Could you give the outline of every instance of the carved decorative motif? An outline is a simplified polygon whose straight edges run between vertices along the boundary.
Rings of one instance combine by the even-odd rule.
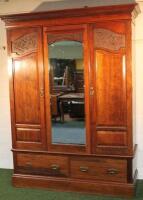
[[[48,34],[48,44],[51,44],[57,41],[65,40],[69,40],[82,42],[83,40],[83,36],[82,32],[77,32],[79,33],[71,33],[57,34]]]
[[[21,55],[26,54],[32,52],[36,50],[38,45],[38,37],[37,33],[32,33],[25,35],[19,38],[12,43],[12,52],[18,54],[16,55]]]
[[[125,35],[113,32],[109,30],[100,28],[96,28],[94,31],[94,35],[95,39],[94,38],[95,43],[94,41],[95,48],[99,48],[106,49],[113,51],[117,51],[121,48],[124,48],[125,46]]]

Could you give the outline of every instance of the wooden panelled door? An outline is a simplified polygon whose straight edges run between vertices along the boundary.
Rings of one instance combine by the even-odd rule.
[[[93,26],[93,38],[94,42],[91,44],[93,47],[91,55],[92,63],[91,71],[92,69],[91,86],[95,92],[91,94],[92,110],[91,115],[92,115],[91,119],[93,139],[93,152],[101,154],[112,154],[110,155],[122,154],[122,155],[127,153],[128,140],[127,119],[127,100],[127,91],[128,85],[126,77],[128,72],[127,68],[126,55],[126,24],[122,22],[113,22],[107,23],[98,23]]]
[[[49,151],[53,151],[81,153],[90,152],[90,139],[89,102],[89,77],[88,53],[88,49],[87,42],[88,44],[87,33],[87,26],[83,25],[70,25],[66,26],[58,26],[50,28],[51,27],[45,27],[44,32],[44,56],[45,64],[44,62],[45,70],[45,89],[46,117],[47,115],[46,124],[47,124],[48,148]],[[54,103],[53,98],[56,97],[56,105],[59,109],[59,115],[55,121],[54,115],[52,112],[52,106]],[[82,75],[83,80],[82,85],[82,91],[77,90],[78,86],[80,86],[77,80],[77,74],[80,72]],[[79,104],[76,108],[76,116],[73,117],[71,113],[75,104]],[[84,111],[85,109],[83,116],[79,118],[78,114],[80,114],[78,109],[81,108],[81,104]],[[66,86],[63,82],[63,77],[66,77],[67,82]],[[59,80],[62,80],[62,84],[61,85]],[[67,111],[64,111],[66,107],[67,105]],[[60,120],[60,117],[65,120]],[[63,74],[66,72],[67,76]],[[58,79],[58,82],[54,81]],[[80,100],[79,97],[83,97]],[[62,70],[64,72],[62,75]]]
[[[38,28],[28,28],[24,29],[22,28],[20,29],[12,29],[8,31],[9,42],[8,44],[9,52],[9,56],[11,63],[9,67],[10,74],[11,74],[10,78],[11,98],[11,109],[13,125],[12,129],[15,134],[13,134],[13,148],[28,149],[45,149],[46,147],[44,109],[44,94],[43,71],[42,46],[41,34],[41,30]]]

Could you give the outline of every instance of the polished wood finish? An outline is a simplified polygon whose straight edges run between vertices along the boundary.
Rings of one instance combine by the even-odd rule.
[[[16,123],[25,123],[38,124],[40,120],[39,111],[38,104],[39,106],[39,98],[38,89],[36,90],[34,89],[39,87],[38,86],[37,80],[38,82],[37,76],[37,72],[35,60],[35,55],[29,55],[31,56],[26,56],[26,58],[23,58],[19,60],[14,60],[13,63],[15,71],[14,78],[15,101],[15,107],[19,109],[16,109]],[[29,107],[30,104],[30,109]]]
[[[127,61],[128,53],[127,48],[130,43],[127,39],[127,33],[126,31],[128,26],[126,22],[118,21],[116,22],[108,22],[96,23],[96,25],[92,27],[93,33],[93,40],[96,41],[92,47],[93,56],[92,60],[93,64],[93,79],[92,83],[95,92],[93,97],[94,111],[92,115],[93,127],[94,130],[93,151],[97,153],[104,154],[128,154],[130,150],[129,149],[132,144],[132,138],[129,142],[129,138],[133,131],[127,128],[131,126],[132,120],[128,114],[128,104],[131,103],[131,95],[129,99],[127,94],[128,86],[129,88],[131,83],[127,82],[127,80],[131,75],[128,70],[128,66]],[[130,126],[126,125],[130,122]]]
[[[91,159],[86,160],[84,159],[80,159],[80,160],[76,158],[71,160],[71,177],[76,178],[87,179],[91,179],[107,181],[122,182],[127,182],[127,161],[125,160],[116,160],[110,159],[98,158],[90,160]]]
[[[135,192],[136,182],[133,183],[135,184],[126,183],[128,184],[122,183],[111,182],[97,181],[92,181],[91,178],[88,182],[87,180],[66,178],[67,179],[61,178],[54,178],[47,176],[36,176],[30,175],[14,174],[12,178],[13,184],[15,187],[19,187],[38,188],[48,188],[53,190],[64,191],[66,187],[66,191],[71,191],[83,193],[105,195],[127,197],[127,198],[135,196]]]
[[[43,74],[42,52],[41,39],[41,30],[38,28],[30,28],[26,29],[22,29],[12,30],[8,32],[9,41],[8,46],[10,54],[10,57],[12,61],[12,65],[10,69],[12,74],[10,78],[11,95],[11,99],[13,107],[12,116],[12,122],[13,130],[15,133],[14,139],[13,146],[14,147],[25,149],[46,149],[45,119],[44,102],[44,97],[42,93],[43,87],[44,89]],[[17,126],[20,125],[20,127]]]
[[[117,131],[98,131],[96,132],[97,136],[97,143],[98,145],[117,146],[127,146],[126,133],[127,132]],[[108,137],[108,141],[107,139]]]
[[[35,172],[33,173],[38,174],[40,175],[41,173],[45,175],[57,176],[61,176],[65,177],[69,175],[68,161],[68,157],[64,156],[40,155],[37,154],[33,156],[33,154],[24,154],[20,153],[22,154],[16,154],[17,170],[16,170],[17,172],[30,173]]]
[[[132,67],[131,63],[132,51],[132,19],[134,19],[138,12],[137,4],[75,9],[59,11],[2,16],[0,17],[6,22],[8,41],[8,45],[10,89],[11,114],[14,166],[13,185],[17,187],[42,187],[61,190],[103,194],[123,196],[133,196],[135,192],[137,173],[135,165],[135,159],[133,135],[132,102]],[[57,107],[52,106],[56,101],[51,98],[50,90],[51,88],[49,74],[48,43],[50,44],[55,41],[60,41],[64,39],[79,41],[83,43],[84,61],[84,86],[82,89],[84,93],[85,105],[86,127],[86,144],[82,145],[52,144],[51,112],[54,117],[58,115]]]
[[[104,51],[100,51],[96,50],[95,54],[96,64],[96,90],[97,110],[97,126],[126,126],[126,89],[125,85],[126,79],[124,81],[124,70],[125,64],[123,59],[123,55],[120,55],[112,53],[108,53]]]
[[[105,16],[107,16],[120,14],[122,16],[123,13],[125,19],[125,16],[132,13],[132,14],[135,18],[138,14],[140,10],[137,3],[131,4],[126,4],[114,6],[103,6],[90,8],[86,7],[86,8],[73,9],[59,10],[46,12],[36,13],[26,13],[9,15],[3,16],[5,15],[1,15],[2,20],[3,20],[8,23],[10,23],[20,21],[28,21],[29,23],[29,20],[50,19],[59,19],[63,18],[80,17],[92,16],[95,15],[102,16],[103,19],[105,14]],[[120,18],[120,16],[117,17]],[[121,11],[122,9],[122,13]]]

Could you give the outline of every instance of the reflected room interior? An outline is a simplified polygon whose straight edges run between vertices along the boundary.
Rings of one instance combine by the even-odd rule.
[[[82,42],[76,41],[66,40],[58,41],[48,45],[49,62],[50,74],[49,72],[50,88],[50,97],[52,134],[52,144],[66,144],[81,145],[85,145],[86,141],[85,140],[85,118],[84,83],[84,77],[83,54],[83,47]]]

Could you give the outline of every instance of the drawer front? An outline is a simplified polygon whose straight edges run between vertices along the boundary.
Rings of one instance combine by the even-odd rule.
[[[68,158],[64,156],[53,156],[49,155],[31,154],[23,153],[19,153],[17,154],[16,155],[16,160],[17,170],[23,171],[25,173],[30,173],[42,175],[45,174],[43,175],[64,176],[68,176],[69,174]]]
[[[123,182],[127,182],[127,162],[126,160],[112,159],[96,158],[98,159],[86,160],[72,159],[71,162],[71,177],[75,178],[92,179],[108,181]]]

